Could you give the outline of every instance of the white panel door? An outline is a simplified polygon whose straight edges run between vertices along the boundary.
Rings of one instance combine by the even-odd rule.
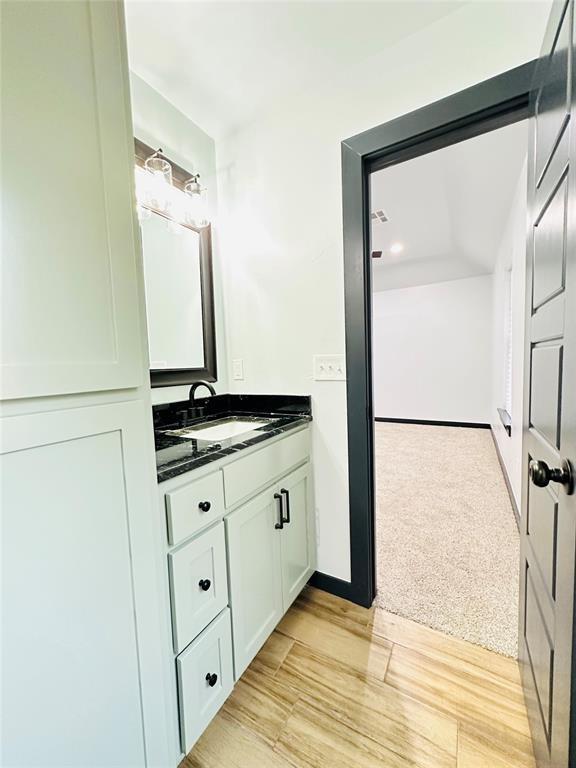
[[[17,768],[143,766],[145,762],[136,624],[139,605],[133,594],[134,577],[142,552],[139,543],[147,526],[146,500],[137,489],[143,485],[136,444],[142,441],[144,414],[141,402],[124,403],[6,418],[2,423],[1,490],[2,591],[1,652],[2,733],[0,764]],[[162,725],[159,721],[150,731],[151,738]],[[155,597],[149,588],[149,598],[153,606]],[[155,697],[162,701],[160,688]]]
[[[281,539],[283,609],[285,613],[307,582],[314,570],[314,542],[312,521],[311,484],[311,471],[309,463],[282,479],[280,486],[283,504],[284,524]]]
[[[139,385],[143,380],[142,349],[138,303],[133,188],[133,148],[122,2],[6,0],[0,4],[2,64],[1,97],[2,215],[1,255],[2,259],[1,303],[2,398],[15,398],[127,388]]]
[[[244,505],[226,518],[230,592],[233,628],[235,679],[239,678],[270,634],[282,616],[282,597],[280,551],[280,537],[283,531],[278,528],[281,514],[279,494],[275,494],[276,489],[270,489]]]

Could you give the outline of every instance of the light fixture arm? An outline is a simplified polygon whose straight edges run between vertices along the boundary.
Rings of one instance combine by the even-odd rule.
[[[197,195],[201,194],[202,190],[199,180],[201,175],[197,173],[191,176],[185,184],[184,191],[189,195]]]

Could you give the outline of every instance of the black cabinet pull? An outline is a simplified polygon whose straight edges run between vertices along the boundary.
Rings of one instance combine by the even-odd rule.
[[[209,589],[211,585],[211,581],[208,579],[203,579],[199,581],[199,587],[204,591],[210,590]]]
[[[289,490],[285,489],[286,488],[281,488],[281,492],[284,496],[286,504],[286,518],[282,521],[287,524],[291,523],[290,514],[290,499]]]
[[[275,492],[274,499],[279,501],[280,503],[278,507],[279,511],[279,522],[275,524],[275,529],[280,530],[284,528],[283,507],[281,494]]]
[[[203,512],[207,512],[209,511],[211,507],[211,503],[208,501],[201,501],[198,505],[199,509]]]
[[[206,676],[206,681],[210,687],[214,687],[218,679],[218,677],[216,673],[208,673]]]

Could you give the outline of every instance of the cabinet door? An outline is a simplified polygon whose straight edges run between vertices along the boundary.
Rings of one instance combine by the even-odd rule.
[[[222,522],[168,555],[172,604],[174,653],[179,653],[224,609],[228,602],[228,595],[224,525]]]
[[[2,615],[0,644],[3,656],[3,729],[0,764],[14,766],[141,766],[146,761],[143,734],[143,686],[138,660],[138,640],[148,651],[150,638],[143,632],[137,639],[135,622],[146,609],[134,594],[138,565],[143,555],[142,542],[153,511],[141,470],[149,465],[141,459],[145,415],[141,403],[133,402],[4,418],[2,425],[1,487]],[[162,689],[153,690],[160,707],[150,737],[161,727]],[[155,621],[158,625],[155,596],[151,588],[146,596]]]
[[[283,596],[283,611],[287,610],[304,586],[313,572],[315,551],[314,545],[310,463],[284,478],[279,485],[283,503],[284,523],[281,540],[282,586]]]
[[[231,692],[234,685],[231,632],[229,611],[227,607],[176,660],[179,696],[181,743],[182,752],[188,753]]]
[[[280,538],[283,532],[275,527],[279,523],[280,513],[279,500],[274,498],[274,488],[260,495],[234,512],[226,519],[230,591],[234,646],[235,678],[238,679],[275,627],[282,615],[282,594],[280,566]]]
[[[9,1],[0,3],[2,60],[1,121],[2,186],[1,241],[2,265],[1,304],[2,394],[3,398],[30,397],[137,387],[143,380],[143,337],[140,330],[133,191],[133,149],[122,3],[79,0],[72,2]]]

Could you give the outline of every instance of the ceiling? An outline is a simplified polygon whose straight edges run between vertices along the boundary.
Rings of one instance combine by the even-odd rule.
[[[326,0],[237,2],[214,0],[126,0],[126,17],[130,68],[215,139],[248,121],[277,101],[317,80],[333,79],[346,69],[396,43],[464,5],[469,0],[331,1]]]
[[[527,152],[527,124],[523,121],[374,173],[371,177],[371,211],[382,210],[388,218],[388,222],[372,221],[372,250],[382,250],[381,259],[373,259],[373,290],[379,291],[445,281],[492,273],[498,249]],[[402,252],[394,254],[389,251],[395,242],[403,245]]]

